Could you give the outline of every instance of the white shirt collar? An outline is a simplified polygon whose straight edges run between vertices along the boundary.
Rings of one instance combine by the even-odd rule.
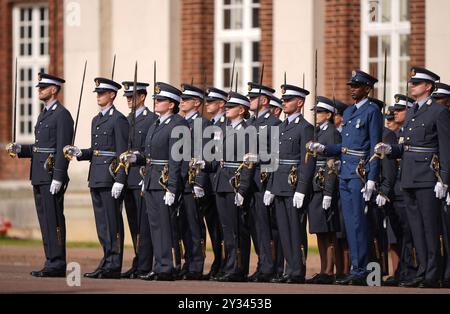
[[[225,112],[220,112],[213,118],[215,123],[216,123],[224,116]]]
[[[143,106],[139,108],[138,108],[135,113],[136,118],[137,117],[143,113],[146,108],[147,107]]]
[[[104,108],[106,109],[101,109],[101,112],[104,117],[112,107],[114,105],[112,104],[106,107]]]
[[[169,114],[167,114],[163,116],[160,116],[159,121],[160,119],[160,124],[163,124],[166,120],[172,116],[174,115],[171,113]]]
[[[45,110],[46,108],[48,112],[55,104],[56,104],[58,100],[54,99],[56,100],[53,100],[52,102],[45,106]]]
[[[328,120],[326,121],[320,125],[320,129],[323,130],[327,128],[329,124],[329,121]]]
[[[237,119],[239,120],[231,121],[231,125],[234,129],[235,128],[244,120],[242,119]]]
[[[355,105],[357,109],[359,109],[366,103],[367,99],[368,98],[365,98],[363,99],[357,103]]]
[[[198,111],[194,111],[190,113],[185,116],[185,120],[187,120],[191,119],[194,115],[198,113]]]
[[[431,96],[427,97],[427,98],[417,102],[419,106],[420,109],[424,104],[426,104],[431,98]]]
[[[289,123],[290,123],[295,120],[295,119],[301,115],[301,113],[299,112],[297,112],[293,114],[288,117],[288,119]]]

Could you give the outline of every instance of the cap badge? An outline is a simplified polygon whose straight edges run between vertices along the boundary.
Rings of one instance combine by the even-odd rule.
[[[100,86],[100,82],[97,78],[97,80],[95,80],[96,87],[99,87]]]
[[[155,87],[155,94],[160,94],[161,92],[161,88],[159,84],[158,83]]]
[[[417,75],[415,74],[417,74],[415,69],[412,69],[411,72],[411,76],[413,77]]]
[[[398,103],[399,103],[400,99],[397,95],[395,98],[395,102]]]
[[[252,84],[248,84],[248,91],[251,91],[253,88]]]
[[[352,71],[352,78],[356,77],[357,73],[356,71]]]
[[[125,90],[129,90],[130,87],[129,84],[124,84],[124,88]]]
[[[42,76],[40,72],[38,75],[38,80],[39,82],[42,81]]]

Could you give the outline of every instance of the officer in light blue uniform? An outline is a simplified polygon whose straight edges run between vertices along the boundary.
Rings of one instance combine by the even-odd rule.
[[[378,106],[368,99],[368,95],[378,80],[370,75],[362,71],[353,71],[352,77],[348,83],[355,104],[345,109],[342,133],[342,144],[329,145],[325,146],[317,143],[309,145],[313,149],[327,156],[340,156],[341,160],[340,187],[340,193],[348,243],[350,249],[352,268],[348,276],[336,281],[337,284],[348,285],[366,285],[367,268],[369,253],[368,248],[369,244],[368,233],[368,219],[365,213],[365,202],[369,202],[375,189],[375,183],[379,175],[379,159],[368,161],[373,154],[375,145],[381,141],[382,122],[383,118]],[[360,164],[364,165],[365,175],[361,178],[362,171],[358,172],[357,169]]]

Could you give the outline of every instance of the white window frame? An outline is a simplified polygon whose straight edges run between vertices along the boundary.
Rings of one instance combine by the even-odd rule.
[[[38,74],[42,68],[46,70],[48,69],[50,59],[48,47],[46,55],[40,55],[40,9],[45,6],[48,12],[48,4],[44,2],[32,3],[18,4],[13,7],[12,12],[12,34],[13,58],[12,62],[13,80],[15,79],[15,63],[16,57],[18,62],[18,79],[16,121],[16,140],[21,143],[28,144],[34,143],[34,126],[41,111],[41,104],[38,97],[38,91],[34,86],[36,85]],[[20,110],[21,105],[20,92],[21,83],[20,80],[20,70],[24,68],[31,68],[33,76],[32,81],[27,83],[32,85],[32,114],[30,118],[32,126],[30,134],[22,134],[20,131],[20,125],[21,121]],[[32,39],[32,56],[20,56],[20,11],[25,8],[32,8],[32,30],[33,34]],[[47,32],[46,42],[48,46],[49,39],[48,35],[49,29]],[[46,24],[49,28],[49,14],[47,14],[48,19]],[[25,105],[25,115],[27,115],[28,107]],[[12,90],[14,94],[14,80],[12,83]],[[11,104],[14,104],[14,96],[13,96]]]
[[[238,42],[242,43],[242,62],[236,61],[236,69],[242,69],[239,73],[239,81],[243,83],[238,87],[238,91],[246,90],[247,82],[252,81],[252,68],[256,66],[252,59],[252,42],[261,42],[261,28],[252,28],[252,10],[254,7],[252,0],[243,0],[243,28],[227,30],[223,29],[223,11],[224,9],[223,0],[215,0],[215,16],[214,65],[214,79],[215,85],[219,88],[223,88],[229,84],[229,82],[224,82],[223,69],[224,64],[223,61],[223,44],[228,43]]]
[[[386,95],[390,101],[400,91],[402,87],[400,83],[401,74],[399,69],[401,61],[410,61],[410,54],[406,57],[400,57],[400,37],[403,35],[411,35],[411,25],[410,21],[400,21],[400,1],[395,0],[391,0],[391,21],[383,23],[379,22],[371,22],[369,12],[371,0],[361,0],[361,49],[360,53],[361,69],[369,73],[369,37],[374,36],[390,36],[391,44],[391,52],[388,56],[388,63],[390,66],[387,70],[391,81],[386,83],[390,88],[391,95]],[[378,67],[377,72],[379,76],[378,90],[382,91],[384,65],[384,61],[378,63]],[[379,51],[378,55],[384,60],[384,51]],[[379,11],[382,10],[380,5]],[[379,46],[379,50],[383,49]]]

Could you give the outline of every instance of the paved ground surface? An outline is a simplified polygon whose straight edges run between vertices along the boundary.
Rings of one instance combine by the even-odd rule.
[[[36,245],[25,246],[21,245],[4,245],[0,244],[0,293],[60,293],[77,294],[82,293],[86,294],[109,293],[144,294],[148,293],[156,294],[284,294],[357,293],[385,294],[412,293],[446,293],[450,294],[450,290],[434,290],[390,288],[326,286],[310,285],[264,284],[240,283],[227,283],[188,281],[166,282],[147,282],[139,280],[94,280],[82,279],[80,287],[68,287],[64,279],[40,279],[31,277],[28,272],[42,268],[43,252],[41,247]],[[101,256],[100,248],[68,248],[68,262],[78,262],[81,266],[81,273],[94,270]],[[308,276],[312,275],[318,271],[319,261],[317,254],[310,254],[308,261]],[[126,249],[124,257],[124,269],[128,269],[131,263],[132,255],[132,249]],[[209,270],[211,259],[209,252],[205,270]],[[255,259],[252,255],[252,271],[255,267]]]

